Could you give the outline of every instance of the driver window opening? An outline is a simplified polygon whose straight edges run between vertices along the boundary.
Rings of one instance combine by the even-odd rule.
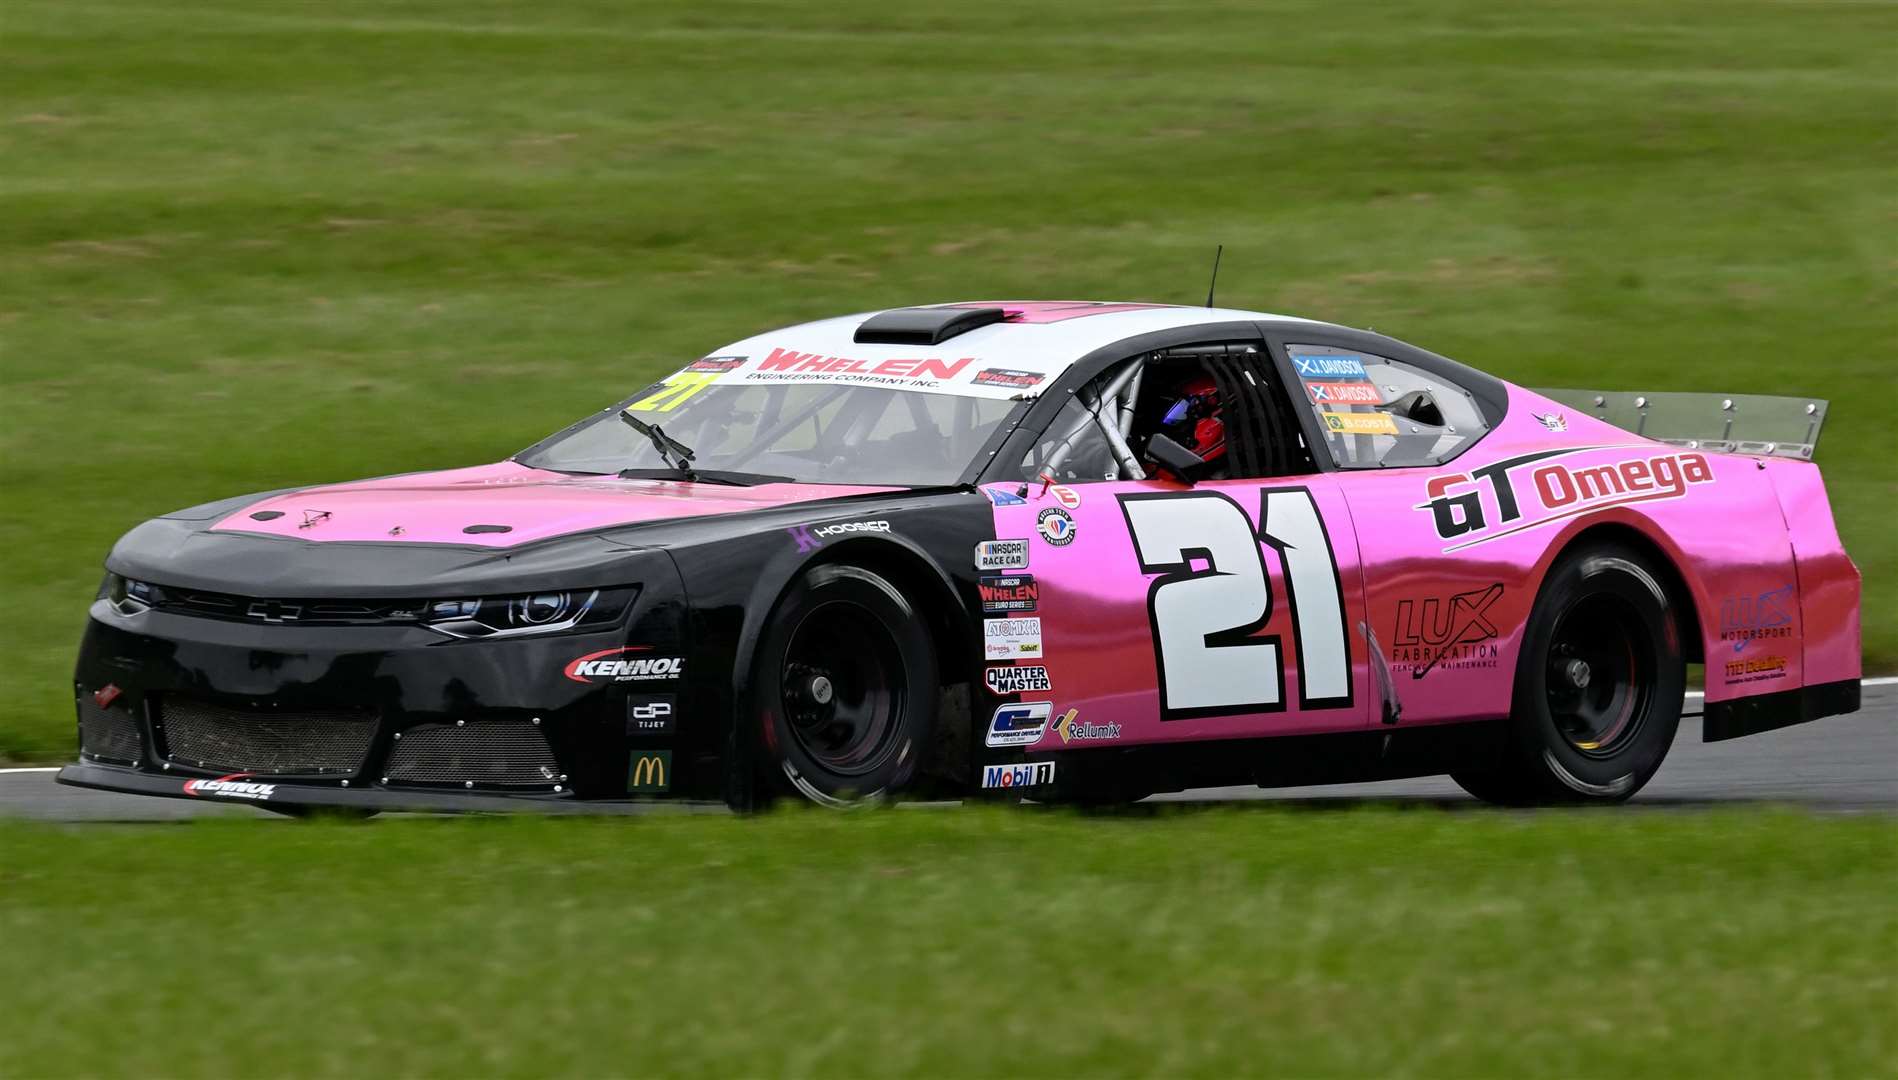
[[[1074,395],[1022,461],[1022,478],[1029,481],[1044,475],[1063,481],[1141,479],[1168,476],[1198,480],[1277,477],[1310,473],[1315,468],[1289,403],[1262,352],[1253,343],[1196,345],[1142,355],[1108,370]]]

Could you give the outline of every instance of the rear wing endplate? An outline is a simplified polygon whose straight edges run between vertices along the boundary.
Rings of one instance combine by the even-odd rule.
[[[1754,395],[1669,392],[1645,393],[1566,389],[1536,389],[1538,393],[1577,411],[1644,437],[1671,444],[1713,451],[1812,459],[1829,404],[1822,399]]]

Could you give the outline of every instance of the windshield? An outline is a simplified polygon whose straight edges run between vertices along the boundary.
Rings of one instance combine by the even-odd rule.
[[[693,450],[692,468],[699,471],[764,474],[801,482],[918,486],[955,484],[996,429],[1020,403],[1009,400],[847,385],[703,385],[684,395],[662,382],[631,398],[624,411]],[[670,469],[652,440],[623,421],[617,408],[529,450],[516,460],[531,467],[582,473],[616,473],[625,469]]]

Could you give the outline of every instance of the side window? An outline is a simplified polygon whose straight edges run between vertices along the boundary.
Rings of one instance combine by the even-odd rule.
[[[1287,349],[1301,394],[1312,412],[1339,468],[1375,468],[1433,464],[1445,461],[1488,430],[1482,413],[1469,391],[1406,363],[1356,350],[1289,343]]]
[[[1075,395],[1068,400],[1054,420],[1024,455],[1021,465],[1021,479],[1031,481],[1045,474],[1061,482],[1080,482],[1118,479],[1122,473],[1119,461],[1097,416],[1106,416],[1106,410],[1098,402],[1092,407],[1082,401],[1083,395]]]
[[[1073,396],[1023,457],[1020,476],[1030,481],[1044,474],[1061,482],[1148,478],[1180,470],[1193,481],[1301,475],[1315,470],[1283,386],[1254,343],[1239,342],[1183,346],[1138,356],[1106,372]],[[1170,454],[1160,453],[1154,446],[1161,435],[1172,445]]]

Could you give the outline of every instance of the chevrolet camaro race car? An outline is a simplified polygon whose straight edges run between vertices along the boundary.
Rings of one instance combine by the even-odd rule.
[[[1342,782],[1447,773],[1477,797],[1505,804],[1623,801],[1654,775],[1676,734],[1690,664],[1705,665],[1704,738],[1725,739],[1856,710],[1859,700],[1859,574],[1842,548],[1812,454],[1826,406],[1810,399],[1531,391],[1371,331],[1246,311],[1133,303],[976,302],[832,318],[740,340],[497,464],[250,495],[179,511],[138,525],[111,551],[75,668],[80,760],[58,778],[81,787],[242,803],[294,813],[633,799],[720,799],[743,810],[782,796],[836,805],[905,794],[1105,803],[1198,786]]]

